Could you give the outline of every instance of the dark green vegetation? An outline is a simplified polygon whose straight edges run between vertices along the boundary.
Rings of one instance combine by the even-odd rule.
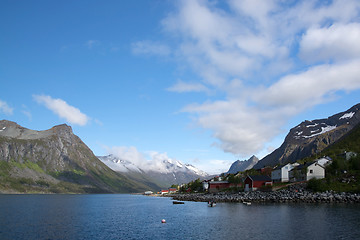
[[[319,154],[303,160],[304,161],[311,161],[322,156],[330,156],[333,160],[332,164],[326,168],[326,179],[317,180],[313,179],[308,182],[308,188],[317,191],[327,191],[331,190],[339,192],[353,192],[360,193],[360,123],[351,131],[335,143],[331,145]],[[353,152],[358,154],[348,159],[344,156],[345,152]]]
[[[199,178],[186,184],[183,184],[180,188],[180,192],[202,192],[203,190],[203,186],[201,181]]]
[[[5,121],[0,121],[6,128],[7,132],[3,131],[3,136],[0,135],[0,192],[7,193],[123,193],[140,192],[158,189],[157,185],[145,180],[139,181],[127,177],[110,169],[97,158],[93,153],[77,136],[72,133],[71,127],[65,125],[57,126],[49,130],[39,132],[23,128],[13,122]]]

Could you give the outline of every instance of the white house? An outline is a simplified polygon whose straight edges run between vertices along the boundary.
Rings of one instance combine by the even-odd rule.
[[[299,165],[299,163],[292,163],[294,164],[289,163],[285,165],[281,165],[274,169],[271,174],[271,178],[273,182],[288,182],[289,180],[289,171],[290,171],[295,167]]]
[[[331,163],[332,161],[332,159],[331,158],[326,156],[326,157],[321,158],[316,160],[316,162],[324,167],[325,167]]]
[[[325,178],[325,168],[321,165],[315,161],[316,162],[311,162],[300,165],[292,169],[289,173],[290,182],[291,181],[295,182],[298,181],[307,181],[313,178],[320,179]]]
[[[208,181],[204,181],[206,180],[202,181],[203,190],[206,191],[209,189],[209,185]]]

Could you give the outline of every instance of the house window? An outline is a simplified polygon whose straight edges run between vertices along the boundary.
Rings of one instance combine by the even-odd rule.
[[[313,170],[310,170],[310,174],[314,173],[313,172]]]

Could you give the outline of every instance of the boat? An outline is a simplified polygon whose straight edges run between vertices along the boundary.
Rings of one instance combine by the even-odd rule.
[[[173,201],[173,204],[184,204],[184,202],[178,201]]]
[[[251,205],[251,202],[243,202],[243,204],[247,205]]]
[[[215,207],[216,206],[216,202],[210,201],[208,203],[209,208],[210,207]]]

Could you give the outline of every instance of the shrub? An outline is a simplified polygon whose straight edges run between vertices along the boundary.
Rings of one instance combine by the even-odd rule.
[[[260,187],[259,190],[263,192],[271,192],[272,190],[272,185],[264,185]]]
[[[309,180],[307,184],[307,189],[309,189],[315,192],[321,192],[326,191],[326,185],[323,180],[319,179],[318,179],[313,178]]]

